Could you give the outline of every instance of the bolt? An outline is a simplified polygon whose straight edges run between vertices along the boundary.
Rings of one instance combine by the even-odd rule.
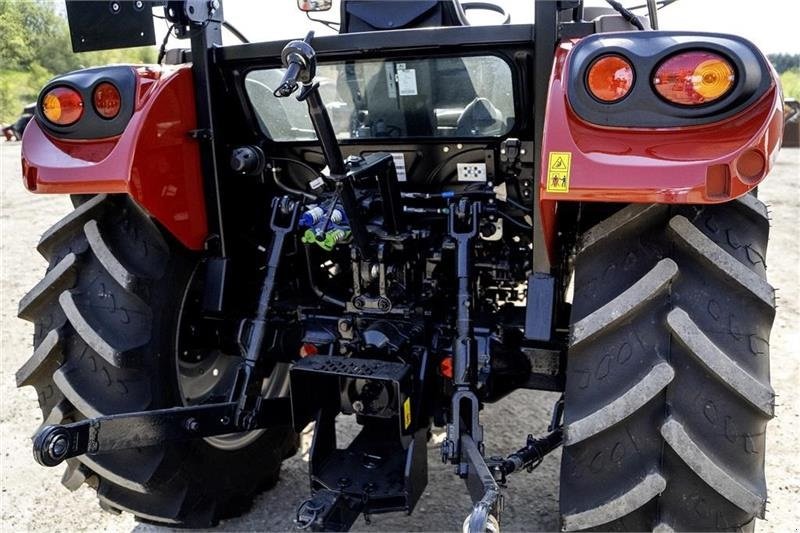
[[[387,299],[383,297],[381,297],[378,302],[378,308],[382,311],[386,312],[387,311],[391,308],[391,302]]]
[[[200,425],[198,421],[194,418],[188,418],[185,422],[185,428],[189,431],[193,432],[197,432],[199,429]]]
[[[364,410],[364,405],[362,401],[358,400],[357,400],[353,402],[352,407],[354,411],[355,412],[361,414]]]
[[[350,322],[345,320],[343,320],[339,322],[339,331],[342,333],[346,333],[350,331],[352,326]]]
[[[355,308],[359,309],[363,309],[365,305],[366,302],[365,302],[364,298],[359,296],[354,299],[353,304]]]
[[[340,488],[344,488],[349,486],[350,484],[351,486],[351,481],[349,477],[343,476],[338,479],[337,483]]]
[[[120,4],[117,2],[112,2],[111,4],[111,8],[112,12],[116,13],[117,12],[120,10]]]
[[[48,446],[48,453],[52,459],[56,460],[60,460],[66,456],[68,449],[68,441],[65,435],[59,434],[52,438]]]
[[[444,146],[442,149],[442,150],[444,153],[448,153],[450,150],[451,149],[447,146]]]
[[[135,9],[139,10],[143,8],[143,3],[141,0],[137,0],[134,4]]]

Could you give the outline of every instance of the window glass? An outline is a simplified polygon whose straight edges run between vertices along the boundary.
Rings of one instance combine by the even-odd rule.
[[[338,139],[394,137],[494,137],[504,135],[512,128],[514,121],[512,74],[507,63],[494,55],[480,57],[353,61],[322,64],[318,65],[315,79],[320,85],[320,92],[332,121]],[[272,93],[283,77],[285,69],[264,69],[249,72],[245,81],[247,93],[266,134],[275,141],[293,141],[312,140],[316,137],[304,102],[298,102],[295,97],[277,98]]]

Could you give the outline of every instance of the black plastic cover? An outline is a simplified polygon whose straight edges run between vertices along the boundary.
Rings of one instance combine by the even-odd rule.
[[[151,0],[65,0],[73,51],[79,52],[154,45],[156,41],[152,13]]]
[[[656,31],[637,31],[600,34],[586,37],[577,44],[571,54],[568,67],[568,100],[576,114],[588,122],[604,126],[653,128],[690,126],[715,122],[734,115],[752,104],[765,93],[772,83],[766,60],[759,50],[747,40],[737,36],[707,33],[695,33]],[[664,60],[678,53],[695,50],[715,52],[729,60],[735,69],[736,84],[733,90],[719,100],[708,104],[692,107],[676,105],[661,98],[652,85],[651,76]],[[596,99],[588,92],[586,81],[588,69],[597,57],[608,54],[618,54],[628,59],[634,67],[634,84],[631,92],[619,101],[607,104]]]
[[[69,139],[94,139],[111,137],[122,134],[134,111],[136,81],[133,68],[129,66],[111,66],[109,67],[99,67],[72,72],[55,78],[44,87],[38,97],[35,115],[39,124],[58,137]],[[41,113],[42,100],[49,90],[60,86],[72,88],[81,94],[84,104],[83,116],[76,122],[68,126],[55,125],[46,119]],[[110,82],[119,90],[121,97],[121,110],[114,118],[108,119],[101,116],[96,112],[92,104],[94,90],[101,82]]]

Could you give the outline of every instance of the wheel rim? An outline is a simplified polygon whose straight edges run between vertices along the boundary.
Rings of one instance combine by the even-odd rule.
[[[183,405],[189,406],[227,401],[228,394],[233,385],[238,365],[242,360],[238,353],[228,353],[219,346],[197,346],[192,323],[198,316],[202,295],[202,282],[198,276],[199,266],[192,274],[183,295],[178,318],[178,331],[174,358],[178,389]],[[246,447],[259,438],[265,430],[249,431],[203,438],[207,443],[219,449],[232,451]],[[288,364],[277,364],[262,385],[262,396],[268,398],[286,395],[288,391]]]

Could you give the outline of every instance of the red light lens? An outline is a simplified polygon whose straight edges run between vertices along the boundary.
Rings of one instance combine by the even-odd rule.
[[[93,104],[98,114],[104,118],[111,119],[115,117],[119,114],[121,107],[121,96],[118,90],[113,84],[106,82],[101,82],[95,89],[93,95]]]
[[[629,61],[619,55],[605,55],[596,60],[589,69],[587,79],[588,89],[594,97],[604,102],[615,102],[625,97],[630,91],[634,82],[634,72],[633,67]]]
[[[675,104],[691,106],[709,103],[717,100],[728,94],[735,84],[735,72],[733,66],[721,56],[712,52],[700,51],[693,51],[676,55],[663,62],[656,71],[652,80],[654,88],[663,98]]]
[[[82,97],[76,90],[64,86],[56,87],[47,92],[43,98],[41,103],[42,113],[47,120],[56,125],[63,126],[68,126],[78,121],[82,117],[84,104]]]

